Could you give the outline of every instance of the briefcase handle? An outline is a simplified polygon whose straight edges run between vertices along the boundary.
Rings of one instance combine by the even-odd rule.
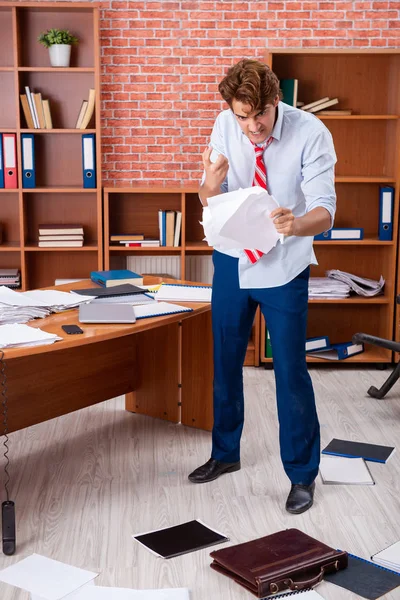
[[[283,590],[288,588],[292,591],[297,591],[312,587],[321,582],[325,573],[325,570],[339,570],[339,561],[335,561],[334,563],[330,563],[321,567],[319,574],[312,578],[304,581],[293,581],[291,578],[285,579],[279,582],[270,584],[270,593],[276,593]],[[285,587],[281,587],[283,583]]]

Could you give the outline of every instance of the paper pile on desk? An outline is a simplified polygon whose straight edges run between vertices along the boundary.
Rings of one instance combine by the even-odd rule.
[[[249,188],[241,189],[212,197],[208,199],[208,206],[203,208],[203,226],[207,243],[211,246],[217,246],[227,249],[238,248],[236,249],[255,248],[267,254],[279,241],[283,242],[284,236],[278,233],[270,216],[271,211],[279,206],[277,202],[267,191],[260,187],[255,186]]]
[[[83,302],[87,302],[87,298],[66,292],[54,290],[35,290],[27,292],[17,292],[4,286],[0,286],[0,324],[24,323],[35,318],[42,318],[47,316],[53,312],[59,312],[73,308],[77,306]]]
[[[62,338],[58,336],[24,324],[13,323],[13,324],[0,325],[0,348],[32,347],[34,346],[53,344],[55,341],[62,340]]]

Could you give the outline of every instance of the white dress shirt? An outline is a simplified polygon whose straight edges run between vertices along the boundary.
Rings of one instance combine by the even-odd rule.
[[[331,134],[321,121],[312,114],[279,102],[278,107],[278,116],[272,132],[273,141],[265,150],[263,156],[267,173],[267,188],[269,193],[274,196],[280,206],[290,208],[296,218],[319,206],[326,208],[331,216],[331,227],[333,224],[336,205],[336,197],[334,183],[334,168],[336,157]],[[243,250],[237,249],[228,250],[215,247],[218,251],[238,258],[239,280],[240,288],[266,288],[284,285],[292,280],[310,264],[318,264],[313,249],[313,237],[289,236],[254,264],[250,263]],[[231,109],[222,112],[218,115],[213,128],[210,145],[229,160],[229,168],[227,177],[221,186],[221,193],[251,187],[255,169],[255,153],[253,145],[241,129]]]

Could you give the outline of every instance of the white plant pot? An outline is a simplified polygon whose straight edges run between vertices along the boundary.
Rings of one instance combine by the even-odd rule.
[[[71,45],[63,44],[55,44],[49,47],[49,51],[50,63],[52,67],[69,67],[70,63]]]

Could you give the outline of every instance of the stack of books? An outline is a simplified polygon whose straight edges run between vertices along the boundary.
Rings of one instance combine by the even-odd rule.
[[[78,224],[46,224],[44,225],[39,225],[38,247],[82,247],[84,236],[83,226]]]
[[[95,89],[91,88],[89,91],[89,99],[82,102],[80,110],[77,119],[75,127],[77,129],[86,129],[91,121],[94,112],[95,102]]]
[[[156,239],[145,239],[145,236],[142,234],[137,234],[133,233],[131,234],[114,234],[110,235],[110,243],[118,245],[122,244],[126,247],[156,247],[160,246],[160,240]]]
[[[25,94],[20,94],[21,103],[28,129],[51,129],[53,128],[50,110],[49,100],[43,99],[40,92],[37,93],[31,92],[29,86],[25,86]]]
[[[325,97],[308,104],[303,104],[300,109],[311,113],[318,113],[318,116],[347,116],[352,114],[352,111],[350,109],[340,110],[324,110],[339,103],[339,98],[333,98]]]
[[[10,269],[0,269],[0,286],[5,286],[9,288],[14,289],[19,288],[21,284],[20,277],[20,271],[16,268]]]
[[[178,247],[180,242],[181,228],[182,215],[181,211],[169,210],[159,210],[158,212],[159,222],[160,246]]]

